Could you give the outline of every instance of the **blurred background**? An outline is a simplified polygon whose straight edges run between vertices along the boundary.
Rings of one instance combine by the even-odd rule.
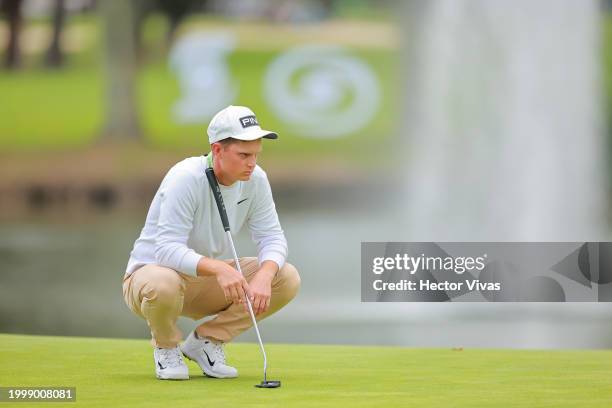
[[[208,153],[206,127],[213,114],[229,104],[251,106],[263,127],[279,132],[279,141],[265,144],[259,163],[269,174],[279,215],[289,242],[290,260],[301,272],[303,285],[297,300],[261,325],[265,342],[538,348],[607,348],[612,346],[612,307],[603,303],[360,303],[360,243],[364,241],[554,241],[610,240],[610,132],[612,85],[612,1],[503,1],[243,0],[0,0],[0,286],[0,333],[149,338],[147,323],[130,313],[121,296],[121,281],[132,245],[140,233],[151,199],[169,167],[184,158]],[[239,255],[256,254],[246,232],[237,237]],[[196,323],[181,317],[179,325],[187,333]],[[239,341],[254,341],[250,330]]]

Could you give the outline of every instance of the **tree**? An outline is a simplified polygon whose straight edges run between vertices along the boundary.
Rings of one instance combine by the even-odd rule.
[[[135,44],[136,55],[138,60],[141,60],[145,55],[146,50],[145,50],[142,37],[144,26],[146,19],[151,12],[155,10],[156,4],[150,0],[133,0],[133,25],[132,25]]]
[[[103,134],[104,140],[117,140],[140,139],[140,129],[138,120],[135,90],[136,82],[136,63],[134,29],[134,0],[105,0],[98,3],[104,24],[105,40],[104,55],[107,81],[106,86],[106,122]]]
[[[159,9],[168,19],[169,24],[166,39],[168,44],[171,44],[174,39],[177,29],[180,24],[190,12],[194,10],[197,6],[206,7],[206,1],[200,0],[158,0]]]
[[[46,67],[55,68],[62,66],[64,61],[61,45],[61,35],[63,30],[65,18],[65,13],[64,0],[54,0],[53,17],[53,30],[51,42],[46,54],[45,63]]]
[[[20,57],[19,36],[22,24],[22,14],[21,12],[22,0],[4,0],[1,5],[4,12],[7,16],[9,28],[9,37],[5,51],[4,64],[7,68],[12,69],[18,68],[20,64]]]

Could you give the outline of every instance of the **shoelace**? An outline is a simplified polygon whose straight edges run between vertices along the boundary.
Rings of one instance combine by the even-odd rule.
[[[206,340],[206,343],[210,344],[212,347],[212,351],[214,355],[216,361],[220,362],[221,364],[225,364],[225,357],[223,349],[221,343],[215,343],[209,340]]]
[[[181,366],[183,362],[180,352],[178,348],[168,349],[163,349],[159,348],[158,353],[160,362],[166,367],[174,367]]]

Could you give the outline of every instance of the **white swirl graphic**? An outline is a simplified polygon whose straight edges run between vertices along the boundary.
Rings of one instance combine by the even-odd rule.
[[[318,138],[335,138],[355,132],[367,125],[378,110],[380,98],[379,84],[375,75],[369,67],[361,60],[348,54],[345,48],[330,46],[302,46],[284,53],[271,63],[266,75],[264,87],[267,101],[275,112],[282,120],[295,126],[295,132],[303,136]]]

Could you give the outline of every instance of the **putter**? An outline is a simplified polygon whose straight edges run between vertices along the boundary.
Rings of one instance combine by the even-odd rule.
[[[223,226],[230,244],[237,270],[242,274],[242,272],[238,257],[230,230],[229,222],[218,182],[212,166],[207,168],[205,172],[209,182],[209,185],[213,193]],[[260,384],[256,384],[255,387],[262,388],[277,388],[281,386],[281,382],[278,380],[267,380],[267,358],[256,320],[250,300],[247,295],[245,297],[248,309],[257,337],[260,349],[263,356],[263,380]]]

